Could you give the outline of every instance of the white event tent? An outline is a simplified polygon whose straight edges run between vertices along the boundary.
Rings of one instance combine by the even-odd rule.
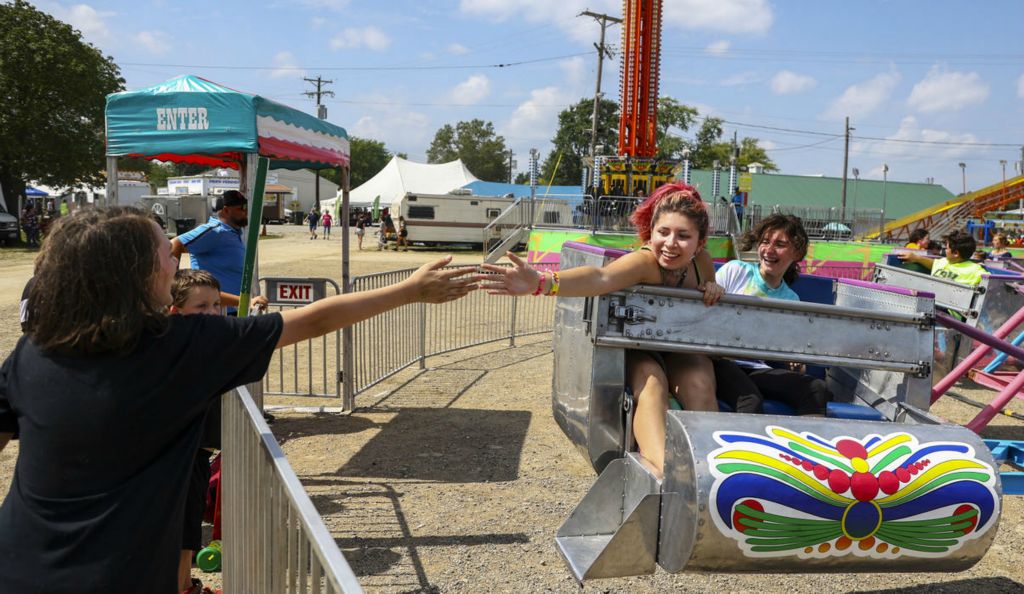
[[[460,159],[442,164],[428,164],[409,161],[396,156],[374,177],[350,191],[350,208],[371,208],[374,201],[379,195],[381,208],[389,207],[408,192],[428,194],[444,194],[478,180],[466,167]],[[321,210],[335,212],[340,197],[340,193],[334,198],[321,201]]]

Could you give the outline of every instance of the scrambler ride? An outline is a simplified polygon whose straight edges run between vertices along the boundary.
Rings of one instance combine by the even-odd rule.
[[[980,560],[993,542],[1000,516],[1003,490],[997,459],[975,432],[931,416],[933,356],[937,318],[933,293],[859,281],[803,276],[793,286],[803,301],[795,302],[727,295],[714,307],[704,307],[699,291],[643,285],[595,298],[557,298],[554,345],[553,414],[561,429],[601,476],[556,534],[557,546],[577,580],[654,573],[656,564],[670,572],[888,572],[965,570]],[[626,351],[632,349],[805,363],[826,380],[835,397],[826,417],[797,417],[781,403],[765,402],[765,415],[668,411],[663,479],[634,449],[631,425],[633,401],[624,388]],[[601,266],[626,252],[570,242],[562,248],[561,267]]]

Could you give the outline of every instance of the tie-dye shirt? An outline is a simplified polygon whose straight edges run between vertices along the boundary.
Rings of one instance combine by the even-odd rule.
[[[760,273],[758,264],[756,263],[733,260],[721,266],[716,274],[716,282],[724,288],[726,293],[769,298],[799,301],[799,297],[783,280],[778,287],[773,289],[766,284]]]

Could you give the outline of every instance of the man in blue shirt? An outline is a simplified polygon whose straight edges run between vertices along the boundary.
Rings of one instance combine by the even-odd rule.
[[[245,251],[241,230],[247,223],[247,199],[238,190],[228,190],[215,201],[215,213],[208,222],[171,240],[172,255],[179,259],[182,253],[189,253],[191,268],[206,270],[215,276],[221,287],[221,304],[226,307],[229,314],[235,312],[238,305]],[[253,302],[258,305],[266,299],[257,297]]]
[[[744,204],[744,196],[739,187],[735,187],[731,202],[736,213],[740,228],[741,231],[743,226]]]

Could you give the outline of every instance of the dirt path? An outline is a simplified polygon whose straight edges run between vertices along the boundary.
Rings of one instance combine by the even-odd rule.
[[[278,413],[273,429],[330,530],[369,592],[441,591],[446,592],[580,592],[555,549],[552,536],[597,477],[552,421],[550,399],[552,363],[549,334],[517,341],[515,349],[498,344],[432,357],[426,370],[409,369],[357,397],[358,412],[350,416]],[[669,575],[659,570],[655,576],[593,582],[582,590],[597,592],[661,592],[665,591],[730,592],[1019,592],[1024,589],[1022,499],[1006,496],[997,542],[973,570],[956,574],[837,575]],[[302,227],[271,227],[281,237],[262,241],[261,276],[324,276],[340,280],[340,240],[309,241]],[[32,253],[0,252],[0,353],[7,353],[18,339],[17,300],[31,270]],[[353,275],[417,266],[437,253],[353,251]],[[985,437],[1024,440],[1024,423],[1000,415],[988,429]],[[932,410],[959,423],[977,412],[968,406],[945,398]],[[0,492],[6,492],[17,453],[16,443],[0,453]],[[339,405],[330,399],[268,398],[267,405]],[[477,263],[479,253],[457,253],[458,262]],[[962,390],[975,399],[991,398],[992,392]],[[1024,415],[1024,402],[1017,400],[1010,407]]]

